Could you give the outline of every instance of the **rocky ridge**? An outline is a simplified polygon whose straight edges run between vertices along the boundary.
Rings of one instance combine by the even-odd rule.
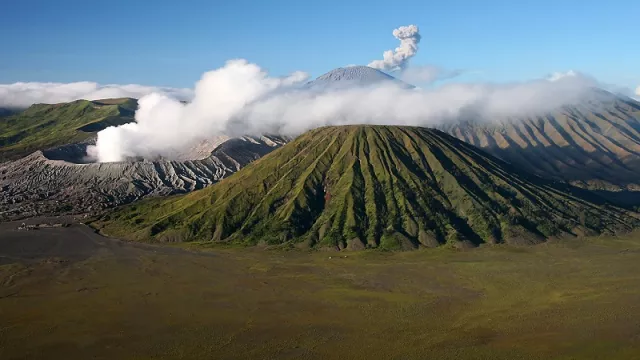
[[[222,137],[218,139],[221,143],[205,158],[193,160],[178,160],[136,161],[105,163],[83,163],[84,150],[90,142],[67,145],[43,151],[37,151],[21,159],[0,164],[0,221],[34,216],[73,213],[98,213],[105,209],[140,199],[149,196],[163,196],[197,190],[216,182],[285,143],[286,138],[271,136],[226,139]]]

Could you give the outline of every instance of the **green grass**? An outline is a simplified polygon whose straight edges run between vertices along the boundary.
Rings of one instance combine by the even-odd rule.
[[[52,147],[67,144],[84,140],[94,136],[96,132],[109,126],[122,124],[133,121],[133,116],[138,103],[132,99],[110,99],[99,101],[93,101],[80,100],[68,103],[54,104],[36,104],[17,114],[0,119],[0,161],[13,160],[29,154],[37,150],[42,150]]]
[[[239,242],[248,245],[293,243],[316,247],[345,247],[355,240],[367,247],[391,250],[433,245],[466,246],[487,243],[535,243],[557,236],[580,236],[598,233],[612,233],[629,230],[638,224],[638,219],[626,211],[608,206],[585,191],[554,183],[521,172],[476,148],[439,131],[423,128],[391,126],[345,126],[320,128],[302,135],[291,143],[269,154],[215,185],[185,196],[145,201],[121,209],[94,224],[106,233],[134,240],[171,241],[214,241]]]
[[[31,265],[11,264],[0,266],[0,359],[28,358],[33,359],[177,359],[372,359],[640,359],[640,340],[638,333],[640,278],[636,273],[640,259],[640,234],[626,236],[555,242],[529,247],[493,246],[461,251],[443,247],[413,252],[366,251],[351,253],[231,249],[208,251],[180,251],[170,248],[145,249],[124,244],[111,251],[106,248],[89,259],[74,263],[43,261]],[[200,245],[180,243],[179,247],[201,249]]]

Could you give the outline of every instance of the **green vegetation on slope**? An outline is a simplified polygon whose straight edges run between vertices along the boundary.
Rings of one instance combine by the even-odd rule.
[[[184,241],[220,241],[256,244],[300,243],[312,247],[407,249],[422,246],[432,247],[437,245],[468,246],[484,243],[537,243],[549,238],[566,235],[581,235],[628,230],[639,223],[637,219],[623,210],[611,207],[582,190],[521,173],[508,165],[476,148],[440,131],[424,128],[389,126],[346,126],[321,128],[309,132],[213,186],[184,196],[146,201],[120,209],[95,224],[107,234],[137,240]]]
[[[80,100],[68,103],[54,104],[36,104],[17,114],[0,119],[0,161],[11,160],[25,156],[34,151],[85,140],[93,136],[96,132],[113,125],[119,125],[133,121],[133,117],[137,106],[136,99],[112,99],[97,101]]]

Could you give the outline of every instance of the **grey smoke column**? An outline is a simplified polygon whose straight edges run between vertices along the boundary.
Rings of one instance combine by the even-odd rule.
[[[408,60],[416,54],[418,50],[418,45],[421,39],[419,32],[418,26],[414,25],[409,25],[407,26],[401,26],[393,31],[393,35],[400,41],[400,45],[394,51],[388,50],[383,53],[383,60],[376,60],[371,62],[368,66],[378,69],[392,71],[403,69],[407,64]]]

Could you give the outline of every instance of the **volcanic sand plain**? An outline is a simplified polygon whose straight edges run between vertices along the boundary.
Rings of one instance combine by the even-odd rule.
[[[17,231],[17,223],[0,224],[0,359],[366,359],[640,359],[640,232],[624,236],[566,240],[524,247],[494,245],[465,250],[439,248],[405,252],[364,251],[358,252],[332,252],[211,246],[204,244],[155,245],[124,242],[95,234],[90,228],[78,223],[66,228]]]

